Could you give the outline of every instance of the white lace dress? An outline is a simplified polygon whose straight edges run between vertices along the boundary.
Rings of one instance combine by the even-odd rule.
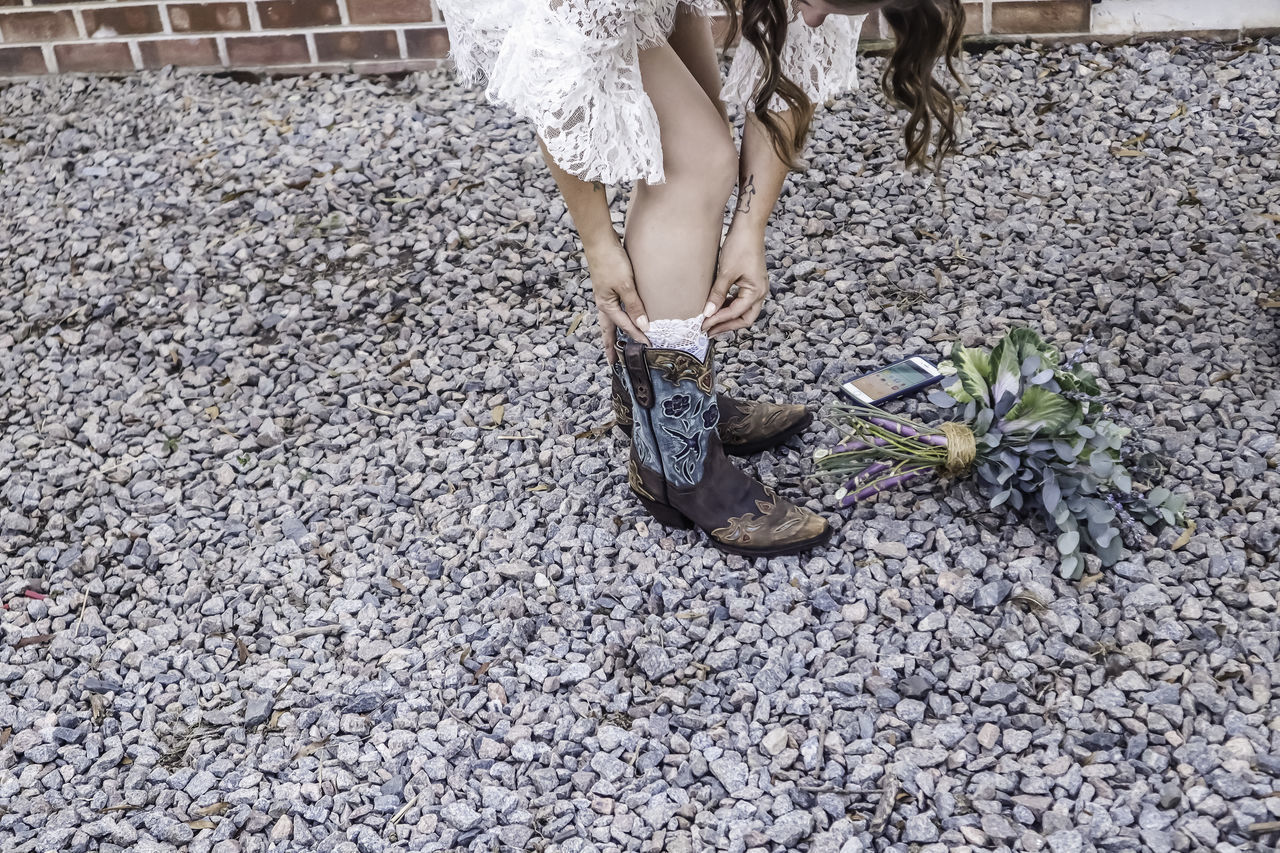
[[[472,82],[487,81],[486,97],[531,121],[560,168],[580,178],[611,184],[635,180],[661,184],[664,180],[658,118],[642,86],[637,53],[669,38],[680,5],[705,16],[721,8],[717,0],[438,0],[451,40],[451,55],[462,78]],[[820,28],[809,28],[794,14],[781,57],[785,74],[819,104],[857,84],[856,47],[864,16],[829,16]],[[757,53],[745,40],[735,55],[722,95],[728,103],[747,105],[763,66]],[[776,96],[770,108],[783,109],[784,103]]]

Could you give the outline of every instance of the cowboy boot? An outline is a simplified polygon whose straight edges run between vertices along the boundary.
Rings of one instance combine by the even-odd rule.
[[[804,406],[740,400],[719,392],[716,399],[721,418],[717,428],[725,453],[734,456],[746,456],[783,444],[792,437],[801,433],[812,423],[813,415]],[[612,406],[616,425],[629,437],[633,434],[632,401],[622,378],[623,371],[621,357],[623,344],[620,340],[617,344],[618,358],[615,362],[612,373]]]
[[[632,446],[629,464],[629,484],[643,505],[663,524],[684,529],[696,526],[709,535],[714,545],[727,552],[752,557],[792,555],[827,541],[832,531],[821,517],[785,500],[732,465],[725,454],[717,428],[721,415],[715,393],[712,346],[701,361],[684,350],[648,347],[628,340],[623,347],[620,378],[632,401]]]

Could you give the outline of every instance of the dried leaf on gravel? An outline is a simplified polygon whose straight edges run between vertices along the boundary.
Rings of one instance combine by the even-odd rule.
[[[597,439],[607,434],[616,424],[616,420],[612,420],[607,423],[576,434],[574,435],[575,440],[584,440],[582,439],[592,440]]]
[[[294,755],[294,760],[310,756],[326,746],[331,738],[326,737],[321,740],[312,743],[302,747],[297,750]]]
[[[1187,545],[1190,541],[1196,529],[1195,521],[1190,521],[1184,530],[1170,547],[1170,550],[1176,551]]]
[[[228,802],[219,801],[206,806],[193,809],[193,813],[204,816],[218,816],[223,814],[231,807]]]

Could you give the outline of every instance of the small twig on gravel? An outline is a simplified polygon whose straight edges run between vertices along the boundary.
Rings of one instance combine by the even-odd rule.
[[[79,632],[81,627],[88,598],[88,592],[82,592],[82,602],[73,637],[79,637]]]
[[[394,831],[394,827],[415,804],[421,795],[422,791],[420,790],[413,795],[392,817],[388,823],[388,827],[390,831]]]
[[[869,826],[872,836],[879,835],[885,826],[896,802],[899,785],[897,778],[891,773],[886,773],[881,791],[881,798],[876,808]]]

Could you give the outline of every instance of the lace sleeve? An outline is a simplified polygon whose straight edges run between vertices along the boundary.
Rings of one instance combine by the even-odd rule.
[[[854,88],[857,83],[857,45],[865,15],[854,16],[830,15],[818,29],[806,26],[798,15],[794,15],[789,26],[781,57],[783,73],[803,89],[809,98],[817,105]],[[736,51],[724,89],[725,100],[749,109],[753,101],[754,92],[763,72],[763,64],[759,55],[752,45],[744,40]],[[779,111],[786,109],[785,101],[775,95],[769,106],[770,110]]]

